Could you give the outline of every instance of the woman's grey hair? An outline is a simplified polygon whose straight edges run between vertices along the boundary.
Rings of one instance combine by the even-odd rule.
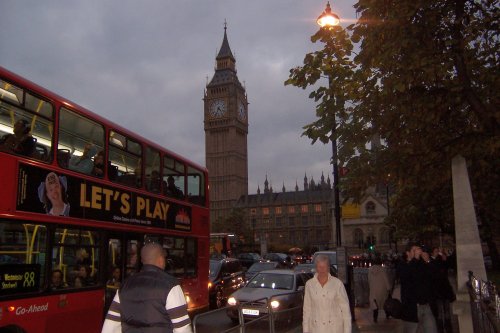
[[[329,267],[330,265],[330,260],[328,256],[323,254],[319,254],[319,255],[315,257],[315,263],[322,262],[326,262]]]

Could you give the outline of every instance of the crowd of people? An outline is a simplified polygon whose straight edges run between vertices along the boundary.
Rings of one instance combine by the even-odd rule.
[[[379,311],[383,309],[384,304],[388,296],[400,299],[401,303],[401,318],[403,322],[405,332],[442,333],[452,332],[450,303],[456,300],[455,293],[448,278],[448,270],[454,267],[455,261],[453,256],[449,257],[445,250],[438,247],[430,248],[414,243],[407,244],[405,253],[401,256],[386,262],[387,266],[383,267],[381,258],[375,258],[371,263],[368,273],[368,278],[370,293],[369,299],[370,307],[373,311],[373,321],[377,323]],[[392,267],[395,271],[395,279],[391,284],[386,267]],[[385,313],[386,317],[392,314]]]

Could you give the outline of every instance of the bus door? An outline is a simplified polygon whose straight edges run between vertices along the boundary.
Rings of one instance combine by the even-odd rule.
[[[140,263],[139,255],[143,237],[142,235],[135,234],[113,233],[109,233],[107,241],[108,246],[107,253],[106,282],[105,305],[105,311],[106,313],[117,291],[121,286],[123,280],[137,272],[140,267],[139,263]]]

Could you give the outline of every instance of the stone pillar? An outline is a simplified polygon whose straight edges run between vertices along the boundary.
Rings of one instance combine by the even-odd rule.
[[[458,316],[459,322],[460,332],[473,332],[470,302],[469,296],[466,284],[468,280],[468,271],[472,271],[476,277],[486,280],[486,273],[481,244],[473,202],[472,194],[465,160],[461,155],[457,155],[452,160],[452,176],[456,243],[457,265],[457,301],[453,303],[453,313]]]

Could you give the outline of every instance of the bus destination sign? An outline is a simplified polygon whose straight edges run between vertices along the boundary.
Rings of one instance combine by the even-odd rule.
[[[140,194],[130,190],[126,190],[68,175],[58,174],[52,171],[26,164],[20,164],[19,171],[16,210],[104,221],[118,223],[148,226],[174,230],[191,231],[191,207],[179,204],[156,197]]]
[[[39,290],[40,272],[40,264],[5,264],[0,266],[0,295],[5,295],[23,292],[33,292]]]

